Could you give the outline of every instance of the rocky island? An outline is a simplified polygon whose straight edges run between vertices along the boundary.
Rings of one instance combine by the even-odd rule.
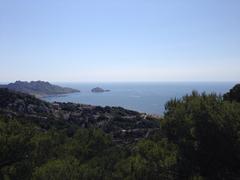
[[[64,94],[79,92],[80,92],[79,90],[65,87],[61,87],[56,85],[50,84],[49,82],[39,81],[33,81],[29,82],[25,81],[16,81],[15,83],[11,83],[6,85],[0,85],[0,88],[7,88],[7,89],[25,93],[39,97],[51,95]]]
[[[110,90],[106,90],[102,88],[98,87],[96,87],[92,89],[91,92],[96,93],[110,92]]]

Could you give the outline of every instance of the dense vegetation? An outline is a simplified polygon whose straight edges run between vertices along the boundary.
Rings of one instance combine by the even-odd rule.
[[[130,143],[118,143],[113,140],[111,134],[107,133],[100,128],[93,127],[87,128],[78,128],[73,134],[69,134],[65,128],[56,126],[45,129],[40,125],[39,121],[28,121],[19,117],[10,118],[5,116],[0,116],[0,179],[25,179],[48,180],[103,179],[194,179],[198,180],[205,179],[240,179],[240,103],[232,95],[230,100],[226,95],[222,96],[214,94],[199,94],[195,91],[191,95],[187,95],[179,99],[170,100],[166,105],[165,115],[163,119],[159,119],[160,128],[149,136]],[[118,116],[119,122],[122,116]],[[234,93],[239,95],[239,91]]]

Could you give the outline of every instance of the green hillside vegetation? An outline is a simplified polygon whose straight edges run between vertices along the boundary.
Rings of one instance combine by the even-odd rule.
[[[31,121],[20,116],[10,116],[5,113],[1,113],[0,122],[0,179],[9,180],[29,179],[40,180],[71,180],[84,179],[88,180],[107,179],[145,180],[154,179],[173,180],[177,179],[210,180],[216,180],[220,179],[233,180],[240,178],[240,105],[238,98],[240,93],[239,88],[232,95],[231,91],[223,96],[214,94],[201,94],[194,92],[179,99],[172,99],[166,105],[166,109],[163,118],[158,120],[160,129],[155,126],[147,126],[148,129],[157,129],[148,136],[142,137],[135,141],[122,142],[114,141],[114,136],[102,127],[93,126],[84,128],[75,124],[73,133],[69,133],[69,122],[60,122],[61,126],[50,123],[47,128],[44,128],[40,121]],[[108,111],[108,114],[117,113],[114,119],[108,119],[108,121],[113,121],[117,119],[118,124],[109,127],[114,129],[121,127],[121,120],[126,121],[121,114],[130,114],[135,112],[128,112],[121,109],[116,110],[110,109],[100,109],[100,111]],[[133,123],[127,128],[134,128],[134,123],[139,124],[145,122],[131,119]],[[38,101],[39,105],[49,109],[51,105]],[[102,115],[98,118],[103,119],[107,117]],[[1,99],[1,103],[7,103]],[[6,104],[0,107],[2,108],[6,107]],[[139,116],[133,117],[140,118]]]

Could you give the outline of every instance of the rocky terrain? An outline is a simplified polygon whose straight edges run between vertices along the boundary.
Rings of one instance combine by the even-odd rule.
[[[146,137],[157,129],[159,128],[159,119],[144,114],[129,110],[119,107],[104,107],[87,105],[71,103],[61,103],[57,102],[53,103],[49,103],[36,98],[36,97],[19,92],[15,92],[8,89],[0,89],[0,114],[8,117],[11,119],[15,117],[19,118],[36,123],[43,129],[48,129],[54,127],[67,129],[69,134],[74,133],[75,129],[80,127],[83,128],[101,128],[105,132],[111,135],[116,142],[120,141],[126,143],[138,140],[138,139]]]
[[[40,97],[40,96],[44,96],[60,94],[65,94],[69,93],[80,92],[79,90],[74,89],[65,87],[61,87],[56,85],[53,85],[48,82],[40,81],[33,81],[29,82],[21,81],[16,81],[15,83],[11,83],[7,85],[0,85],[0,88],[7,88],[11,90],[12,90],[29,94]]]

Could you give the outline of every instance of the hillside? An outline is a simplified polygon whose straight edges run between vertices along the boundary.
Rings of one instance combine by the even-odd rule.
[[[21,81],[16,81],[15,83],[11,83],[7,85],[1,85],[0,88],[7,88],[11,90],[12,90],[29,94],[37,96],[43,96],[61,94],[65,94],[69,93],[80,92],[79,90],[74,89],[65,87],[61,87],[56,85],[53,85],[48,82],[40,81],[33,81],[29,82]]]
[[[111,134],[113,138],[117,141],[122,141],[126,142],[136,140],[144,137],[152,131],[159,128],[158,123],[153,117],[148,117],[144,114],[129,110],[119,107],[105,107],[86,105],[82,104],[68,103],[49,103],[36,98],[33,96],[18,92],[16,92],[6,89],[0,89],[0,110],[1,114],[4,114],[9,117],[19,117],[27,119],[33,122],[38,124],[42,129],[48,129],[53,127],[60,128],[65,128],[72,131],[77,128],[100,128],[105,132]]]

